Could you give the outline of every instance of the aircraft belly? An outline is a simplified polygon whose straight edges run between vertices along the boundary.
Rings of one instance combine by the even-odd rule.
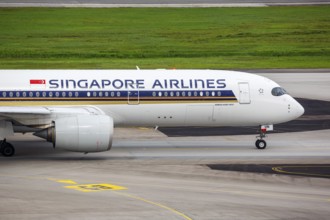
[[[136,105],[118,105],[96,106],[113,118],[115,126],[172,126],[179,125],[183,126],[186,112],[186,104],[138,104]]]
[[[120,105],[96,106],[114,119],[115,126],[231,126],[254,125],[259,125],[259,120],[255,121],[253,106],[243,106],[239,104],[228,104],[177,104],[173,105],[169,104],[145,105]]]
[[[214,122],[212,117],[213,113],[213,105],[210,105],[207,104],[203,105],[187,105],[187,107],[185,123],[186,126],[201,126],[210,125]]]

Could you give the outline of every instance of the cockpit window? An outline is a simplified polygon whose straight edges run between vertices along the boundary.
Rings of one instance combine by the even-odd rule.
[[[283,88],[279,87],[274,87],[276,88],[273,88],[271,92],[273,96],[281,96],[285,94],[287,94],[287,93]]]

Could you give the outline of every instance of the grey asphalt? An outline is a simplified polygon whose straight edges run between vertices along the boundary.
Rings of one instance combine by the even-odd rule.
[[[311,164],[326,168],[325,176],[329,168],[323,167],[330,162],[330,141],[329,130],[271,134],[267,137],[268,149],[258,150],[254,148],[255,135],[241,135],[190,137],[169,137],[151,128],[116,128],[112,151],[85,155],[52,149],[51,144],[30,135],[18,135],[7,140],[16,146],[17,155],[12,158],[0,158],[0,219],[137,219],[204,219],[208,220],[233,219],[328,219],[330,215],[330,179],[307,176],[283,175],[279,173],[245,172],[211,169],[209,165],[254,165],[267,165],[281,172],[297,172],[281,165],[309,166]],[[297,97],[329,100],[330,88],[330,72],[286,73],[262,73],[282,84]],[[314,169],[308,172],[319,172]]]

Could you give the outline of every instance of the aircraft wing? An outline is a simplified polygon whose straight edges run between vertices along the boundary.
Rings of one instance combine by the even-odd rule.
[[[7,115],[24,114],[40,114],[44,115],[45,114],[49,114],[51,113],[50,110],[45,107],[12,107],[2,106],[4,107],[0,107],[0,115]]]
[[[30,125],[41,125],[50,124],[53,120],[57,118],[83,114],[86,115],[103,115],[104,113],[100,110],[92,106],[78,106],[56,107],[30,106],[26,107],[6,106],[0,106],[0,121],[10,121],[14,124],[29,126]]]

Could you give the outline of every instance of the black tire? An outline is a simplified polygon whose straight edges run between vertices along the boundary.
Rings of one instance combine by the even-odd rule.
[[[259,140],[260,142],[259,138],[257,141],[256,139],[255,146],[257,149],[259,145]]]
[[[1,154],[5,157],[10,157],[14,155],[15,153],[15,149],[11,144],[6,142],[7,143],[2,143],[1,150]]]
[[[258,149],[265,149],[267,145],[266,142],[267,141],[261,140],[257,140],[255,144]]]

